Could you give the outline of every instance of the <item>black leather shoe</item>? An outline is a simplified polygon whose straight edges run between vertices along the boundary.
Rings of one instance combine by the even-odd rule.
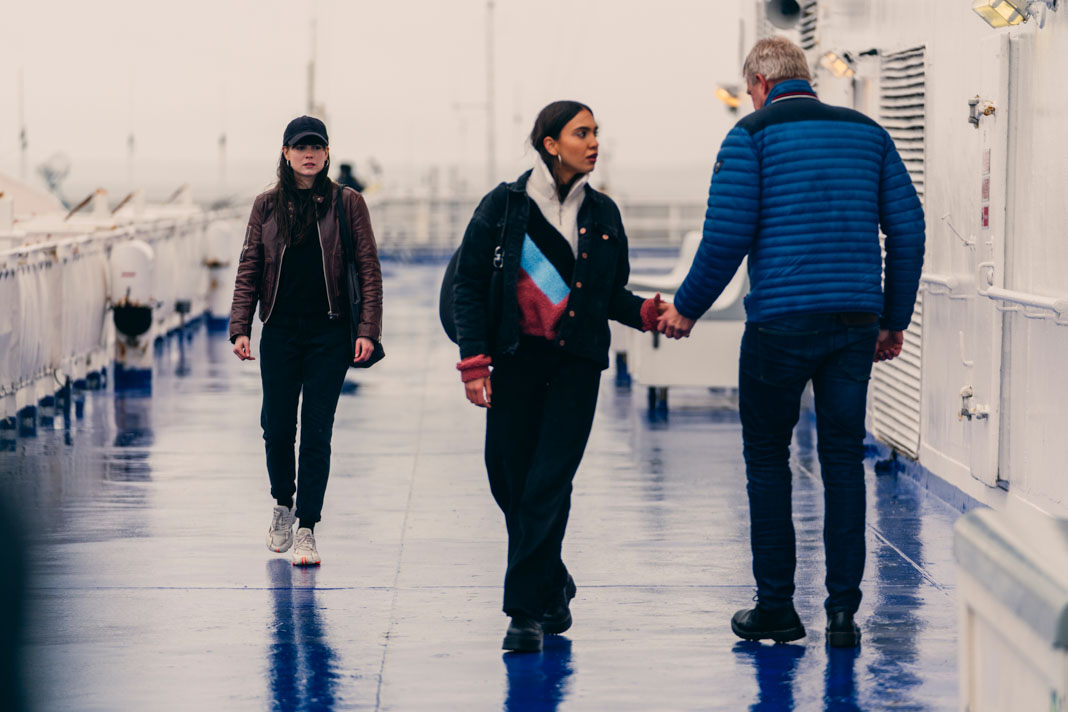
[[[776,610],[763,609],[759,605],[755,608],[739,610],[732,618],[731,626],[734,633],[743,639],[752,641],[770,639],[776,642],[789,642],[805,637],[806,631],[793,607]]]
[[[517,652],[538,652],[542,651],[543,633],[541,624],[536,620],[522,616],[513,616],[503,641],[502,649]]]
[[[846,648],[855,647],[859,645],[861,638],[861,631],[854,621],[852,614],[842,611],[829,614],[826,630],[827,643],[833,647]]]
[[[569,608],[570,601],[575,597],[577,588],[572,577],[569,575],[565,586],[545,612],[542,619],[542,629],[545,634],[557,635],[566,631],[571,627],[573,620]]]

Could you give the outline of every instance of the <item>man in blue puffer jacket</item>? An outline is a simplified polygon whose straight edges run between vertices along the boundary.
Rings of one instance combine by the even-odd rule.
[[[811,77],[803,50],[781,37],[758,41],[742,68],[755,111],[738,122],[724,141],[713,170],[702,242],[689,273],[658,326],[668,337],[683,338],[718,297],[747,254],[751,290],[746,299],[747,321],[740,354],[739,394],[757,596],[757,607],[739,611],[732,619],[732,630],[743,639],[797,640],[806,634],[793,605],[795,556],[789,448],[805,384],[813,382],[820,464],[825,488],[825,521],[827,642],[849,648],[860,643],[860,630],[852,619],[860,603],[865,551],[864,425],[868,382],[873,362],[898,356],[913,311],[924,251],[924,216],[910,177],[886,131],[862,113],[821,103],[810,86]],[[879,228],[885,233],[885,262],[880,249]]]

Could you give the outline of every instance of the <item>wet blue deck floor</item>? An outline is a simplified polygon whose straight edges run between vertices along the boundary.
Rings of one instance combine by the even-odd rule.
[[[18,490],[34,544],[27,683],[39,710],[247,709],[532,710],[955,709],[957,696],[956,627],[951,541],[954,511],[895,476],[869,476],[868,566],[859,620],[866,636],[859,651],[829,650],[823,640],[822,492],[812,452],[800,447],[794,495],[799,555],[797,606],[810,634],[797,645],[740,643],[729,630],[729,616],[752,598],[746,501],[738,419],[729,395],[675,390],[668,423],[649,421],[642,389],[618,390],[606,372],[594,431],[576,483],[564,557],[579,586],[571,632],[548,640],[540,655],[503,655],[499,648],[507,620],[499,611],[505,551],[505,525],[489,494],[481,458],[483,413],[466,403],[454,365],[457,355],[437,323],[436,292],[441,266],[387,264],[387,360],[358,376],[359,386],[342,397],[335,426],[333,468],[318,539],[322,568],[298,570],[263,545],[271,510],[260,432],[258,363],[238,363],[224,337],[197,330],[183,346],[173,337],[158,360],[153,397],[90,391],[84,419],[18,441],[16,452],[0,454],[5,491]]]

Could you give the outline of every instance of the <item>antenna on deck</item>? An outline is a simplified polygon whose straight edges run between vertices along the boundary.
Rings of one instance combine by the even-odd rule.
[[[486,158],[486,186],[493,187],[495,180],[495,119],[494,40],[494,0],[487,0],[486,23],[485,29],[486,33],[486,118],[487,126],[486,135],[487,139]]]
[[[20,125],[19,139],[20,149],[20,176],[23,183],[28,179],[28,142],[25,118],[24,77],[23,69],[20,65],[18,77],[19,126]]]

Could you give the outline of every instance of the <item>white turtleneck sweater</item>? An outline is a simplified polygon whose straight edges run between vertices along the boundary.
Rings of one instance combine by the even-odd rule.
[[[565,237],[572,249],[573,253],[577,255],[578,233],[577,216],[585,196],[585,187],[588,182],[589,174],[584,174],[574,182],[562,203],[559,198],[555,180],[544,162],[539,155],[536,159],[531,175],[526,184],[526,193],[532,199],[547,221]]]

